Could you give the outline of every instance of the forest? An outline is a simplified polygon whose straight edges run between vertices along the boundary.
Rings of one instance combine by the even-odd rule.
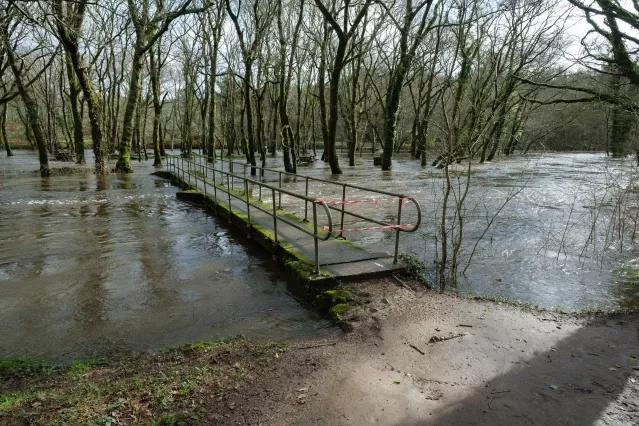
[[[8,156],[17,145],[38,151],[41,175],[48,175],[50,158],[86,162],[85,150],[92,149],[95,171],[133,172],[135,159],[160,166],[166,149],[198,150],[212,160],[217,156],[238,156],[255,166],[280,152],[285,170],[294,172],[301,157],[323,159],[337,175],[344,164],[355,165],[358,155],[379,151],[383,170],[391,170],[393,157],[407,155],[424,165],[443,167],[467,159],[481,163],[518,152],[534,150],[572,151],[604,151],[619,158],[634,148],[634,86],[639,80],[636,63],[638,16],[618,1],[430,0],[274,0],[66,0],[34,1],[0,0],[0,135]]]

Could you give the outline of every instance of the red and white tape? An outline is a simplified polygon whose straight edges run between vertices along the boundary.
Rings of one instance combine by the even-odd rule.
[[[348,200],[328,201],[320,199],[317,199],[314,201],[320,204],[325,204],[330,206],[337,205],[350,205],[362,203],[370,203],[374,204],[378,206],[380,202],[384,201],[407,200],[403,203],[402,207],[404,207],[410,203],[408,202],[413,200],[413,197],[394,197],[390,198],[380,198],[372,199],[352,200]]]
[[[397,224],[393,225],[380,226],[370,227],[365,227],[348,229],[334,230],[334,232],[340,232],[338,233],[348,232],[371,231],[379,230],[396,229],[411,227],[415,227],[415,224]],[[328,231],[330,227],[326,226],[322,226],[324,231]]]

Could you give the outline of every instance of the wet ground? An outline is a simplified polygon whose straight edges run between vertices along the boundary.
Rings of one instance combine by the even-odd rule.
[[[134,163],[138,172],[129,176],[111,174],[101,179],[90,173],[44,178],[29,172],[37,168],[35,155],[18,151],[18,157],[0,159],[0,328],[0,357],[20,356],[60,358],[112,352],[118,350],[148,350],[241,333],[254,340],[288,340],[333,334],[335,330],[292,297],[272,259],[242,241],[243,237],[234,233],[198,208],[175,200],[176,189],[163,180],[149,175],[154,168]]]

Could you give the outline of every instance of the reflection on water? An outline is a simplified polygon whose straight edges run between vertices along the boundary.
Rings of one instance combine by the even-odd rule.
[[[335,331],[291,297],[269,258],[247,247],[200,209],[176,201],[175,190],[166,181],[150,176],[151,167],[138,167],[138,173],[129,176],[113,175],[97,178],[92,173],[46,178],[18,171],[37,169],[35,156],[20,152],[17,157],[0,160],[4,174],[0,174],[0,304],[0,357],[17,356],[61,357],[124,350],[148,350],[204,339],[241,333],[251,338],[265,340],[284,340],[329,334]]]

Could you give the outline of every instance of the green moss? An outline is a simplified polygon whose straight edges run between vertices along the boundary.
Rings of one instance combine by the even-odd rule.
[[[306,265],[311,267],[313,272],[315,268],[315,263],[313,260],[306,256],[300,251],[291,244],[283,242],[279,245],[290,257],[295,258],[298,262]]]
[[[286,269],[298,275],[299,279],[306,280],[310,280],[314,272],[310,269],[308,264],[297,261],[291,260],[286,260],[285,265]]]
[[[360,246],[353,242],[342,237],[340,239],[339,237],[335,239],[335,240],[342,244],[355,248],[360,248]]]
[[[352,295],[349,291],[342,289],[335,289],[331,290],[328,290],[323,293],[326,296],[331,297],[333,303],[345,303],[350,302],[354,300]]]
[[[321,310],[325,312],[328,311],[332,313],[333,307],[340,305],[346,305],[351,302],[355,300],[351,293],[346,290],[342,289],[330,289],[332,290],[327,290],[320,294],[315,298],[315,305]]]
[[[342,320],[342,318],[350,308],[349,304],[344,303],[340,303],[335,305],[330,309],[330,314],[332,319],[337,322]]]

